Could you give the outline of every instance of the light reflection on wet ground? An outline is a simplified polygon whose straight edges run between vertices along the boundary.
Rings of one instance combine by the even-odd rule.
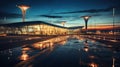
[[[35,43],[34,44],[24,45],[20,47],[15,48],[2,51],[0,51],[0,57],[1,61],[0,64],[5,67],[14,67],[12,66],[19,67],[120,67],[120,52],[118,51],[113,51],[111,46],[107,45],[97,42],[94,40],[86,39],[76,35],[72,36],[61,36],[44,41]]]

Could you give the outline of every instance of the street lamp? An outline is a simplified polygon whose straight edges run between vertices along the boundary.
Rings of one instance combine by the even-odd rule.
[[[22,13],[22,21],[25,22],[25,17],[27,9],[31,7],[27,5],[19,5],[18,7],[21,9]]]
[[[82,16],[83,20],[84,18],[85,24],[85,30],[86,32],[84,33],[87,33],[87,27],[88,21],[91,16]]]

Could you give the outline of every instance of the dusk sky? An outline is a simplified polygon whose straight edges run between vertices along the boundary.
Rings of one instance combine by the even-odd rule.
[[[23,4],[28,5],[31,7],[27,10],[26,17],[26,21],[44,21],[46,22],[60,25],[60,22],[65,21],[66,21],[66,25],[64,26],[80,26],[84,25],[84,21],[83,18],[80,17],[83,16],[87,15],[92,16],[89,20],[88,23],[89,26],[102,25],[111,25],[113,22],[113,15],[112,17],[113,6],[115,9],[115,23],[116,25],[120,25],[120,0],[1,0],[0,5],[0,23],[11,23],[20,22],[22,21],[21,16],[22,18],[21,11],[17,6]]]

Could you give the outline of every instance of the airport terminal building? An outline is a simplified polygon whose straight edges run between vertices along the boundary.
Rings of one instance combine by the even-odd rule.
[[[80,33],[82,28],[83,28],[83,26],[73,27],[65,27],[56,25],[49,23],[48,23],[41,21],[30,21],[28,22],[20,22],[16,23],[2,24],[0,26],[0,34],[16,34],[21,35],[19,34],[32,35],[58,35],[73,34],[79,34]]]

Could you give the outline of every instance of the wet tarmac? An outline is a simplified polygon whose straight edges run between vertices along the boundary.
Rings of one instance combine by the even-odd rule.
[[[98,42],[94,40],[89,39],[81,37],[77,35],[72,35],[70,36],[61,36],[53,38],[44,41],[33,43],[35,44],[25,44],[22,46],[9,49],[0,51],[0,65],[3,67],[120,67],[120,51],[118,51],[112,50],[112,46],[108,45],[110,44],[105,44]]]

